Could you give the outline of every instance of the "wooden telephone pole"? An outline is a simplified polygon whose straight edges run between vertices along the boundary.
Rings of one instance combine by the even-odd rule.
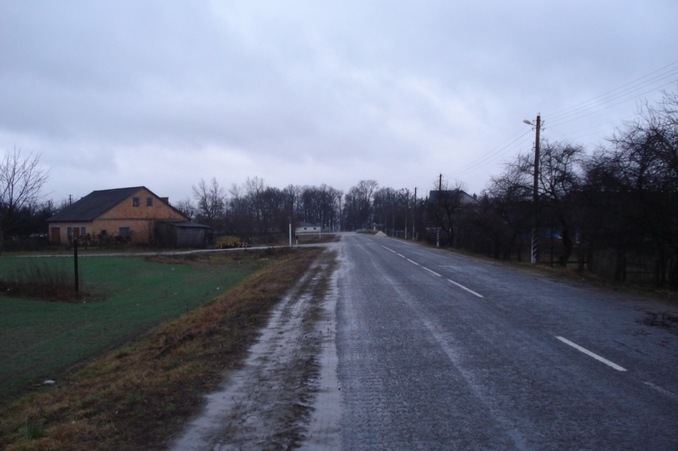
[[[437,202],[440,202],[442,198],[442,174],[440,174],[439,177],[439,183],[438,198]],[[436,230],[436,247],[439,248],[440,246],[440,226],[438,226]]]
[[[414,202],[413,211],[412,232],[412,240],[416,240],[415,230],[416,224],[416,210],[417,202],[416,204],[417,198],[417,187],[415,187],[414,190]]]
[[[533,195],[533,206],[534,210],[531,250],[531,263],[535,265],[538,261],[538,239],[539,217],[538,193],[539,171],[540,147],[540,135],[541,121],[539,113],[536,119],[536,130],[535,147],[534,168]]]

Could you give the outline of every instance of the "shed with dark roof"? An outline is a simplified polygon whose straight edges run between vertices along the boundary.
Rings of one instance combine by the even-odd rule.
[[[114,237],[119,240],[139,244],[152,242],[157,223],[186,222],[187,218],[180,212],[169,204],[168,199],[159,197],[144,186],[95,191],[63,209],[48,219],[50,241],[57,243],[70,242],[74,238],[84,237],[94,240],[103,237]]]
[[[211,228],[205,225],[187,221],[177,222],[169,222],[157,221],[154,236],[156,246],[164,247],[205,248],[212,241]]]

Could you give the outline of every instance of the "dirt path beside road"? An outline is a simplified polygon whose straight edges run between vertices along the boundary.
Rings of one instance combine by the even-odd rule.
[[[249,356],[241,368],[227,374],[221,390],[206,396],[206,404],[202,413],[191,421],[170,448],[174,450],[202,450],[287,449],[299,446],[305,438],[313,410],[313,402],[319,390],[320,357],[326,335],[332,331],[322,319],[327,315],[325,297],[334,269],[336,256],[334,252],[328,250],[289,294],[276,307],[258,342],[251,348]]]

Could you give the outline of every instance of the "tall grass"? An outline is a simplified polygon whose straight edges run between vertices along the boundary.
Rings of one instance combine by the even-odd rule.
[[[35,259],[28,259],[10,270],[8,274],[0,280],[0,290],[6,295],[14,297],[25,297],[49,300],[67,301],[80,298],[80,294],[75,291],[74,275],[73,270],[68,270],[66,264],[51,264]]]

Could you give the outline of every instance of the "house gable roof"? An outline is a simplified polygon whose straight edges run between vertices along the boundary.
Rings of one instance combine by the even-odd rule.
[[[134,194],[143,189],[149,190],[142,186],[133,187],[95,191],[75,202],[49,218],[47,222],[62,222],[71,221],[75,222],[88,221],[92,221]]]
[[[460,189],[454,189],[452,190],[432,190],[430,191],[428,200],[429,204],[437,205],[441,202],[458,202],[461,204],[467,204],[476,201],[475,197],[470,195],[464,191]]]

